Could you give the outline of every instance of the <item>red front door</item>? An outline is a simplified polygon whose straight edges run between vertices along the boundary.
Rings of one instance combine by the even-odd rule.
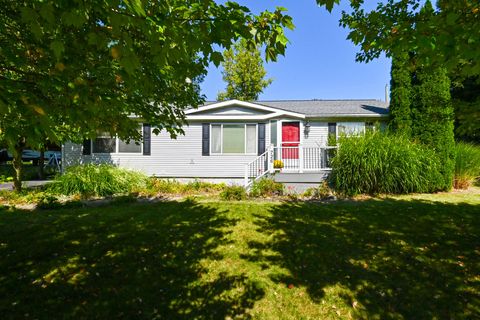
[[[300,122],[286,122],[282,124],[282,159],[299,159],[298,147],[300,142]]]

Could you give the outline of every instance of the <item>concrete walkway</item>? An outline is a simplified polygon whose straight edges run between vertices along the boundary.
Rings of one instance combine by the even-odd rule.
[[[53,181],[51,180],[35,180],[33,181],[23,181],[22,183],[24,187],[29,188],[33,188],[43,186]],[[1,183],[0,186],[0,190],[13,190],[13,182],[9,182],[5,183]]]

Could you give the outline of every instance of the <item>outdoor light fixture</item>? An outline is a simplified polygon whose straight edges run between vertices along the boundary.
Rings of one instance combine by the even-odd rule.
[[[309,120],[308,122],[307,120],[304,126],[304,131],[305,135],[308,135],[310,131],[310,127],[311,127]]]

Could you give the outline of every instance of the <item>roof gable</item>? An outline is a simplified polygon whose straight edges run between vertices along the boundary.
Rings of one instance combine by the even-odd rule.
[[[186,111],[187,119],[192,120],[215,119],[222,119],[226,120],[239,119],[252,119],[264,120],[281,116],[287,116],[297,118],[305,118],[305,116],[301,113],[289,111],[256,103],[248,102],[237,100],[226,101],[218,102],[202,106],[197,109],[191,109]]]

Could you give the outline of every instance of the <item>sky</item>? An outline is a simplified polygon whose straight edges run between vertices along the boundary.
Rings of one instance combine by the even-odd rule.
[[[241,4],[246,6],[256,13],[267,9],[273,11],[276,6],[281,6],[288,9],[287,13],[291,16],[296,27],[293,31],[287,30],[287,36],[291,42],[288,46],[284,57],[280,56],[277,62],[270,62],[265,65],[268,77],[273,78],[273,83],[260,95],[259,100],[310,99],[372,99],[385,100],[385,85],[389,83],[390,59],[383,57],[367,63],[360,63],[355,61],[355,54],[360,50],[346,39],[349,31],[338,25],[342,9],[348,9],[348,1],[342,1],[342,5],[335,8],[331,14],[325,8],[317,6],[315,0],[236,0]],[[208,100],[216,100],[217,93],[225,89],[225,84],[222,79],[221,70],[212,64],[209,68],[208,73],[201,87]]]

